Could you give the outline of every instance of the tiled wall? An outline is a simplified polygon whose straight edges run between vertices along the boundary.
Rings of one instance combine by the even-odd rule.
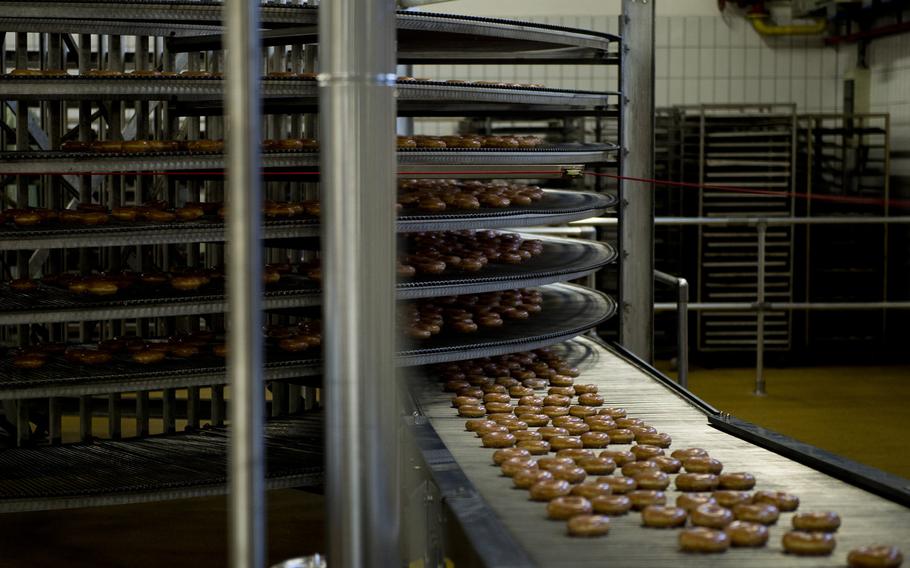
[[[817,38],[761,38],[742,17],[717,16],[658,16],[656,21],[655,44],[656,106],[661,107],[680,104],[719,103],[797,103],[799,112],[838,112],[842,106],[842,90],[840,77],[849,59],[847,52],[825,47]],[[466,66],[435,65],[415,67],[414,76],[444,79],[452,78],[485,80],[496,79],[518,82],[539,82],[554,87],[594,90],[616,89],[615,69],[594,66],[516,65]],[[547,23],[616,33],[619,27],[618,16],[549,16],[531,19]],[[422,133],[442,133],[452,127],[449,121],[424,121],[418,127]]]
[[[870,108],[871,112],[889,112],[891,121],[892,173],[899,178],[906,178],[902,182],[910,186],[910,33],[883,38],[872,42],[867,54],[871,77]]]

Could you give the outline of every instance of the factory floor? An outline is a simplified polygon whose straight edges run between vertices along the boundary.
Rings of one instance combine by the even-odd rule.
[[[828,451],[900,476],[910,480],[910,365],[891,365],[887,366],[844,366],[765,369],[766,396],[753,396],[755,376],[754,369],[714,369],[692,368],[689,375],[689,388],[698,396],[720,410]],[[675,379],[675,373],[669,371],[666,363],[660,362],[656,366]]]

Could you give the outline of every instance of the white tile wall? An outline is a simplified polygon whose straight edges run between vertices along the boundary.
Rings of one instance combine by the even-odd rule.
[[[797,103],[799,112],[838,112],[842,106],[841,77],[850,64],[846,52],[824,47],[819,40],[810,38],[761,38],[742,17],[698,16],[657,16],[655,32],[656,106],[663,107],[678,104],[719,103],[741,104],[752,103]],[[518,82],[540,82],[555,87],[591,90],[612,90],[616,88],[616,69],[595,66],[519,65],[465,66],[415,66],[414,76],[445,79],[454,78],[492,79],[497,78]],[[554,16],[531,18],[537,21],[618,33],[618,16]],[[448,120],[419,120],[416,127],[419,133],[440,134],[452,132],[456,122]]]

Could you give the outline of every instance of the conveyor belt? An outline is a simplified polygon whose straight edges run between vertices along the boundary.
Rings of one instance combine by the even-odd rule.
[[[0,286],[0,325],[32,324],[148,317],[183,316],[225,312],[227,301],[222,284],[211,284],[198,291],[178,292],[168,288],[130,288],[114,296],[102,297],[83,296],[57,287],[40,284],[36,290],[25,292],[14,291],[6,286]],[[478,272],[450,271],[441,275],[427,275],[399,283],[397,296],[400,300],[484,292],[542,285],[584,277],[614,261],[616,257],[616,251],[609,244],[542,236],[544,247],[543,253],[519,265],[489,264]],[[309,307],[321,305],[321,287],[317,281],[294,275],[285,275],[279,283],[267,285],[262,307],[267,310],[281,310]]]
[[[196,432],[124,441],[108,441],[31,449],[7,449],[0,453],[0,513],[115,505],[226,494],[228,431],[224,428],[213,428]],[[323,420],[320,412],[300,417],[268,421],[265,428],[266,488],[273,489],[296,487],[320,487],[324,481],[323,452]]]
[[[0,226],[0,250],[32,250],[44,248],[72,248],[106,246],[126,246],[177,243],[219,242],[224,240],[224,223],[218,220],[166,223],[138,222],[124,223],[111,220],[107,225],[88,227],[56,226],[20,228],[10,225]],[[477,210],[435,213],[409,212],[399,215],[397,223],[399,232],[503,228],[562,223],[597,216],[616,203],[615,195],[558,190],[545,190],[543,199],[528,206],[511,206],[505,209],[483,208]],[[317,219],[269,220],[264,222],[264,239],[288,239],[320,236],[320,227]]]
[[[177,102],[223,101],[224,81],[219,78],[187,78],[135,77],[128,75],[112,78],[74,76],[65,77],[37,77],[3,76],[3,95],[18,100],[165,100]],[[499,105],[511,110],[590,109],[607,106],[616,102],[616,93],[537,88],[488,86],[428,81],[415,82],[402,82],[397,85],[399,111],[413,110],[422,102],[437,113],[446,109],[447,105],[453,105],[453,110],[463,111],[473,109],[495,112]],[[318,104],[318,86],[315,80],[288,78],[264,78],[261,85],[264,100],[283,99],[292,100],[294,104],[315,108]]]
[[[225,167],[222,153],[189,153],[183,152],[136,154],[103,154],[54,152],[5,152],[0,155],[0,175],[20,174],[25,175],[91,173],[99,175],[107,173],[125,173],[145,171],[220,171]],[[451,149],[430,149],[401,151],[397,152],[399,165],[420,166],[444,166],[450,177],[460,170],[471,170],[478,166],[493,166],[504,169],[514,166],[553,166],[557,164],[581,164],[606,162],[618,146],[611,144],[564,144],[516,150],[478,149],[467,150]],[[304,168],[315,171],[320,165],[319,152],[305,152],[264,151],[262,155],[262,165],[267,168]],[[547,175],[522,175],[528,178],[561,177],[562,171]]]
[[[599,325],[614,315],[616,306],[612,299],[599,293],[573,285],[557,284],[542,288],[544,294],[543,311],[526,320],[510,321],[503,327],[470,334],[443,333],[429,340],[404,346],[397,359],[399,366],[410,366],[496,355],[524,349],[532,349],[570,338]],[[14,399],[113,393],[226,384],[224,360],[204,356],[187,362],[168,361],[152,366],[143,366],[124,359],[116,359],[110,363],[95,367],[88,367],[52,361],[40,370],[26,370],[15,368],[9,360],[0,361],[0,399]],[[318,352],[296,357],[284,352],[270,351],[263,381],[314,377],[320,373],[322,364]]]
[[[673,437],[673,448],[703,447],[725,464],[725,471],[749,471],[758,478],[757,489],[785,490],[801,497],[800,511],[837,511],[844,521],[837,535],[837,549],[831,557],[796,557],[782,553],[780,539],[793,514],[784,514],[773,528],[767,549],[732,549],[721,555],[689,556],[677,551],[677,530],[642,529],[638,512],[613,519],[609,536],[598,539],[573,539],[565,535],[565,523],[546,520],[545,505],[527,500],[525,491],[513,489],[510,480],[501,476],[491,461],[492,450],[481,448],[477,439],[464,431],[464,420],[456,417],[449,401],[451,394],[443,393],[439,383],[427,380],[413,382],[416,399],[443,442],[490,508],[538,566],[598,567],[602,566],[671,567],[682,565],[748,567],[789,566],[800,567],[845,565],[845,555],[851,548],[876,543],[889,543],[910,551],[910,509],[847,484],[815,470],[710,427],[704,412],[684,397],[609,350],[586,337],[567,342],[569,360],[583,371],[579,383],[597,383],[608,405],[625,407],[631,416],[638,417]],[[667,500],[675,502],[678,492],[670,489]]]

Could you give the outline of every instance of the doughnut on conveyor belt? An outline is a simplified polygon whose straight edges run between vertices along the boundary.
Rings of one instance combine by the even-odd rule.
[[[674,567],[682,565],[748,567],[789,566],[846,566],[845,557],[851,548],[876,543],[888,543],[910,552],[910,509],[710,427],[703,411],[609,349],[589,339],[578,338],[563,345],[570,346],[569,358],[582,372],[579,382],[598,384],[608,406],[619,406],[673,437],[673,448],[703,447],[725,464],[725,471],[749,471],[758,478],[756,489],[789,491],[801,497],[800,511],[837,511],[844,522],[837,536],[837,548],[831,557],[799,557],[783,554],[780,539],[793,514],[783,513],[777,525],[772,527],[768,547],[760,549],[731,549],[724,554],[691,556],[677,551],[677,530],[642,529],[638,512],[613,519],[609,536],[597,539],[574,539],[565,535],[565,522],[546,520],[544,504],[528,501],[524,490],[513,489],[510,480],[502,477],[491,461],[492,450],[481,448],[476,438],[464,431],[464,419],[457,418],[449,402],[450,395],[441,392],[439,383],[425,380],[413,395],[461,469],[513,537],[535,563],[541,566],[584,568],[609,566]],[[667,501],[674,502],[679,493],[670,489]]]

